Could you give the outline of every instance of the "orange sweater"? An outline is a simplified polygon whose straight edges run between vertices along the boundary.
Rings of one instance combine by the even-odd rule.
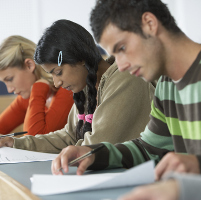
[[[49,108],[46,107],[46,99],[49,91],[49,87],[47,84],[39,82],[40,83],[34,83],[32,89],[31,94],[29,99],[23,99],[20,95],[11,103],[9,107],[6,108],[0,116],[0,134],[7,134],[11,132],[15,128],[24,122],[24,128],[23,126],[24,131],[28,131],[27,135],[45,134],[53,131],[62,129],[66,124],[69,112],[74,102],[73,99],[73,93],[65,89],[61,88],[55,93],[51,101]]]

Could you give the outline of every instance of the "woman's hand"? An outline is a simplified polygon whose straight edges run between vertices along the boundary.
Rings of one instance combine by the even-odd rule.
[[[14,139],[11,137],[3,137],[5,138],[0,138],[0,147],[5,147],[3,146],[9,147],[13,147],[14,143]]]
[[[36,83],[44,83],[48,85],[49,85],[49,90],[46,101],[46,106],[48,109],[51,103],[52,98],[54,93],[54,90],[53,92],[50,86],[50,84],[47,80],[43,79],[40,79],[35,82]]]
[[[51,170],[54,175],[59,175],[63,174],[62,169],[61,171],[61,167],[66,174],[68,171],[68,163],[73,160],[87,153],[92,150],[91,148],[83,146],[69,146],[65,148],[64,148],[58,156],[52,162]],[[82,160],[76,164],[78,167],[77,171],[77,175],[82,175],[89,166],[93,163],[95,159],[95,155],[94,154]]]

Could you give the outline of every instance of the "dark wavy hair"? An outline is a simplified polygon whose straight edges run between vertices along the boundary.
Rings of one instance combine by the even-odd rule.
[[[93,114],[95,110],[97,103],[96,97],[97,95],[97,91],[95,87],[97,80],[97,75],[98,65],[102,58],[96,45],[93,38],[89,32],[81,26],[71,21],[67,20],[59,20],[54,22],[50,27],[46,29],[43,35],[39,41],[37,45],[34,57],[35,62],[41,65],[44,64],[58,64],[58,56],[60,51],[62,51],[62,64],[68,64],[72,66],[72,67],[79,62],[85,61],[85,66],[88,72],[86,83],[87,83],[87,97],[88,95],[87,104],[87,110],[88,114]],[[84,114],[85,109],[84,107],[86,100],[85,93],[82,91],[73,94],[74,101],[79,112],[79,114]],[[76,139],[84,138],[84,134],[88,131],[92,131],[91,124],[86,121],[83,125],[83,120],[79,120],[76,129]]]
[[[97,42],[100,42],[101,36],[106,26],[110,23],[116,25],[120,29],[124,31],[128,31],[133,32],[142,36],[145,37],[142,30],[141,25],[141,21],[143,13],[148,12],[152,12],[167,30],[173,33],[182,33],[178,26],[176,24],[175,20],[170,13],[166,5],[159,0],[97,0],[94,8],[91,12],[90,23],[95,38]]]

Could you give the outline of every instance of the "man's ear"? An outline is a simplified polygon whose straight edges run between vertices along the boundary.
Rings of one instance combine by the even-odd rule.
[[[145,12],[144,14],[143,12],[142,19],[142,28],[143,32],[145,35],[149,35],[153,36],[157,35],[158,30],[159,26],[159,22],[155,15],[150,12]]]
[[[28,70],[33,73],[35,69],[36,66],[34,60],[28,58],[26,59],[25,59],[24,63],[27,70]]]

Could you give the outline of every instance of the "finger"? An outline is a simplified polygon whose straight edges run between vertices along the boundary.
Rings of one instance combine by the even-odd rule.
[[[5,138],[1,138],[0,141],[0,147],[6,146],[5,145]]]
[[[188,172],[187,167],[185,165],[181,163],[182,164],[178,164],[180,165],[175,169],[175,172],[182,173]]]
[[[163,174],[165,173],[167,165],[165,161],[163,162],[159,162],[155,169],[155,181],[156,181],[160,180]]]
[[[11,137],[6,137],[7,142],[6,140],[6,146],[9,147],[13,147],[14,143],[14,139]]]
[[[159,179],[167,173],[170,172],[177,172],[177,170],[181,170],[181,172],[186,170],[185,167],[184,163],[181,162],[180,158],[177,154],[173,153],[173,154],[168,155],[166,159],[166,162],[167,164],[162,173],[160,174]]]
[[[80,163],[77,170],[77,175],[82,175],[90,165],[94,162],[95,158],[95,155],[93,155],[89,156],[88,158],[86,158],[82,161]]]
[[[160,180],[163,174],[164,174],[168,167],[170,162],[171,162],[171,159],[174,153],[171,152],[171,153],[166,154],[162,159],[157,165],[155,168],[155,179],[156,181]]]
[[[13,147],[14,141],[15,140],[11,137],[6,137],[0,140],[0,147],[6,146],[9,147]]]
[[[61,167],[58,167],[60,166],[56,164],[55,161],[52,161],[52,165],[51,170],[52,168],[52,174],[57,175],[63,175],[63,173]]]
[[[63,175],[63,173],[61,169],[61,162],[60,153],[59,156],[52,161],[51,170],[52,170],[52,174],[57,175]]]
[[[60,161],[61,167],[65,173],[67,173],[69,168],[68,169],[68,165],[69,161],[79,156],[79,147],[71,146],[67,146],[69,147],[64,148],[60,154]]]
[[[61,167],[63,168],[64,172],[66,172],[67,174],[69,167],[69,161],[70,161],[80,156],[79,153],[80,155],[79,151],[79,147],[71,146],[69,146],[67,147],[62,150],[61,157]]]
[[[68,155],[69,152],[67,148],[63,153],[62,151],[61,158],[61,166],[64,172],[67,173],[68,172],[68,168],[69,158],[68,157],[69,153]]]

